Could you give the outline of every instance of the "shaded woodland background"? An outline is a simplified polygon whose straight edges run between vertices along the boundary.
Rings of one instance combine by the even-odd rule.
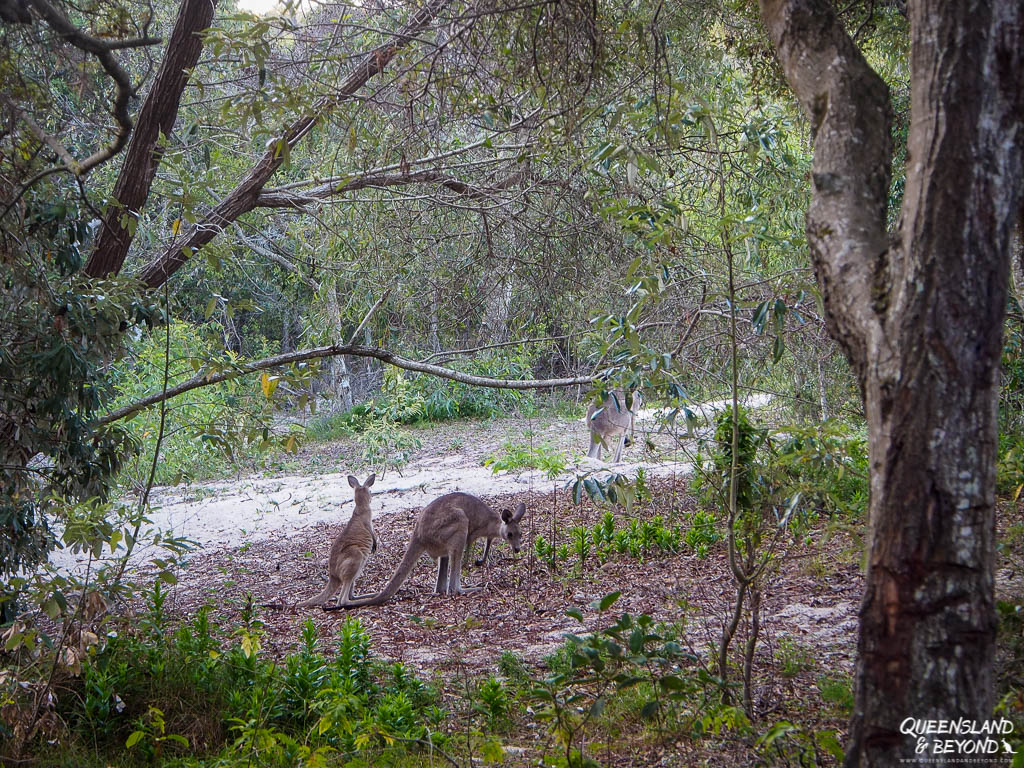
[[[308,3],[260,16],[230,2],[72,4],[0,1],[0,232],[0,510],[4,667],[0,675],[0,755],[45,764],[344,765],[505,760],[507,764],[617,765],[641,743],[642,764],[685,764],[723,753],[738,764],[850,764],[886,764],[914,746],[894,730],[902,717],[1021,717],[1020,487],[1024,484],[1020,280],[1020,141],[1021,98],[1020,9],[923,11],[917,3],[742,2]],[[510,438],[481,459],[499,470],[539,469],[561,482],[563,500],[577,511],[568,535],[534,534],[529,561],[575,600],[575,578],[597,615],[546,660],[505,653],[484,682],[420,675],[398,662],[372,661],[371,640],[360,620],[293,629],[295,649],[261,646],[266,627],[250,600],[220,618],[216,608],[163,609],[189,543],[164,536],[155,569],[137,574],[122,557],[141,538],[153,487],[304,467],[317,455],[341,455],[348,471],[401,470],[441,424],[511,417]],[[639,391],[660,416],[660,438],[635,449],[695,464],[685,489],[576,464],[572,449],[513,432],[533,418],[575,418],[613,386]],[[866,591],[855,667],[815,685],[811,647],[765,653],[759,618],[805,554],[815,578]],[[704,642],[686,641],[686,605],[615,614],[613,595],[661,568],[690,570],[710,556],[733,581]],[[46,564],[57,546],[93,555],[83,575]],[[794,693],[765,681],[781,668],[807,677]],[[943,68],[946,41],[967,37],[977,45]],[[877,649],[902,648],[894,675]],[[696,406],[720,398],[732,404],[717,416]],[[744,409],[752,395],[770,395],[769,410]],[[629,735],[612,726],[626,712],[638,725]],[[522,729],[544,731],[546,740],[516,743]],[[768,700],[790,695],[784,718]],[[454,435],[441,454],[474,438]],[[899,614],[894,641],[884,617]],[[341,646],[324,656],[323,635]]]

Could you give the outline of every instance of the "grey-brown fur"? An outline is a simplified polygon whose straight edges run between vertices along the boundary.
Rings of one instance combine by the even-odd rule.
[[[631,440],[634,433],[636,415],[641,405],[641,397],[639,392],[633,392],[627,407],[627,393],[621,389],[615,389],[607,396],[599,408],[591,403],[587,410],[587,422],[590,432],[590,447],[587,455],[600,461],[602,447],[610,451],[613,440],[615,445],[612,463],[620,462],[628,431]]]
[[[355,511],[343,530],[333,542],[328,560],[328,583],[322,592],[314,597],[296,604],[297,609],[325,604],[340,590],[339,605],[343,605],[355,599],[368,597],[369,595],[354,596],[354,585],[371,554],[377,551],[379,541],[373,529],[370,502],[371,496],[369,490],[375,479],[375,474],[371,474],[364,484],[360,484],[355,476],[348,476],[348,481],[355,493]]]
[[[499,515],[480,499],[467,493],[456,492],[439,497],[425,507],[418,518],[405,554],[395,573],[382,591],[371,598],[351,601],[337,607],[342,608],[369,605],[380,605],[394,596],[423,554],[428,554],[438,562],[435,592],[439,594],[463,594],[477,590],[481,587],[465,587],[460,584],[461,568],[466,552],[481,537],[489,541],[496,538],[506,539],[517,554],[520,549],[522,538],[519,523],[526,511],[525,504],[520,503],[515,512],[505,509]],[[486,546],[482,562],[487,556],[490,546]]]

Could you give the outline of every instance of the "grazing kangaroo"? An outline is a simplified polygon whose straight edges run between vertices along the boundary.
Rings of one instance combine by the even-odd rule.
[[[339,603],[344,604],[358,598],[354,594],[355,583],[371,554],[377,551],[379,541],[373,529],[370,502],[371,496],[369,490],[375,479],[375,472],[361,486],[356,476],[348,476],[349,485],[354,489],[355,510],[345,527],[332,544],[328,562],[328,583],[322,592],[311,599],[297,603],[294,608],[303,608],[325,604],[340,589]],[[357,596],[363,598],[373,596],[368,594]]]
[[[350,601],[336,608],[344,608],[382,604],[393,597],[424,553],[436,559],[438,564],[435,592],[439,594],[462,594],[479,590],[483,587],[463,587],[460,582],[462,564],[466,552],[478,538],[486,538],[488,542],[482,562],[488,554],[490,541],[495,538],[507,539],[516,554],[520,551],[522,537],[519,524],[526,511],[525,504],[520,503],[515,511],[504,510],[499,514],[478,498],[467,493],[457,492],[439,497],[425,507],[418,518],[405,554],[395,573],[382,591],[373,597]]]
[[[641,407],[641,397],[638,391],[632,393],[631,403],[627,408],[627,393],[621,389],[615,389],[607,396],[599,408],[592,404],[587,408],[587,421],[590,431],[590,448],[587,455],[600,461],[602,446],[611,451],[608,441],[612,438],[617,438],[612,463],[620,462],[628,431],[630,440],[634,434],[636,414]]]

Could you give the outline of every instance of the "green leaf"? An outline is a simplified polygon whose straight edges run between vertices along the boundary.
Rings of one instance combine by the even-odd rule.
[[[505,755],[501,742],[495,739],[491,739],[484,743],[481,748],[481,755],[485,762],[494,763],[500,763],[504,761]]]
[[[621,591],[614,591],[604,596],[598,601],[591,602],[591,607],[603,612],[613,605],[621,596]]]
[[[126,741],[126,748],[132,749],[140,740],[146,736],[145,731],[137,730],[130,734]]]
[[[673,675],[668,675],[659,679],[659,684],[664,690],[671,691],[685,690],[687,687],[685,683],[678,677]]]
[[[641,711],[641,717],[645,719],[652,719],[657,713],[659,708],[659,704],[657,700],[651,700],[644,705]]]
[[[571,608],[565,612],[566,615],[577,620],[578,622],[583,623],[583,616],[578,608]]]
[[[759,335],[763,333],[765,324],[767,319],[770,305],[769,301],[763,301],[756,308],[753,316],[752,323],[755,333]]]
[[[782,359],[785,349],[785,344],[782,336],[776,336],[773,346],[772,357],[773,355],[773,363],[777,363]]]

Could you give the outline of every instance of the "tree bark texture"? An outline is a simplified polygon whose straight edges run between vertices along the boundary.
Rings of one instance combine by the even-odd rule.
[[[993,586],[994,500],[1000,353],[1008,282],[1010,238],[1021,195],[1022,153],[1024,3],[953,0],[940,4],[908,1],[911,34],[911,113],[905,195],[896,232],[886,231],[891,154],[888,90],[847,35],[828,0],[761,0],[762,14],[791,87],[811,119],[815,147],[807,234],[830,331],[846,352],[859,379],[868,420],[870,465],[870,551],[858,646],[856,701],[846,765],[891,766],[901,758],[916,760],[915,738],[898,732],[904,718],[980,720],[992,716],[995,619]]]
[[[122,225],[124,215],[137,217],[147,199],[163,153],[160,136],[170,136],[174,127],[180,103],[190,72],[198,62],[203,47],[201,32],[211,25],[216,0],[184,0],[170,38],[161,66],[144,103],[113,193],[114,202],[107,211],[95,247],[84,268],[85,274],[91,277],[105,277],[120,272],[133,238],[128,228]]]
[[[271,141],[263,156],[236,187],[215,206],[183,237],[177,239],[143,269],[139,279],[149,288],[159,287],[195,253],[212,240],[228,225],[255,208],[265,185],[286,160],[290,152],[326,114],[343,101],[350,98],[371,78],[383,71],[396,54],[414,40],[416,35],[424,30],[448,4],[449,0],[430,0],[415,13],[405,27],[384,43],[365,54],[351,73],[339,84],[335,93],[322,99],[309,110],[286,127],[276,141]]]

